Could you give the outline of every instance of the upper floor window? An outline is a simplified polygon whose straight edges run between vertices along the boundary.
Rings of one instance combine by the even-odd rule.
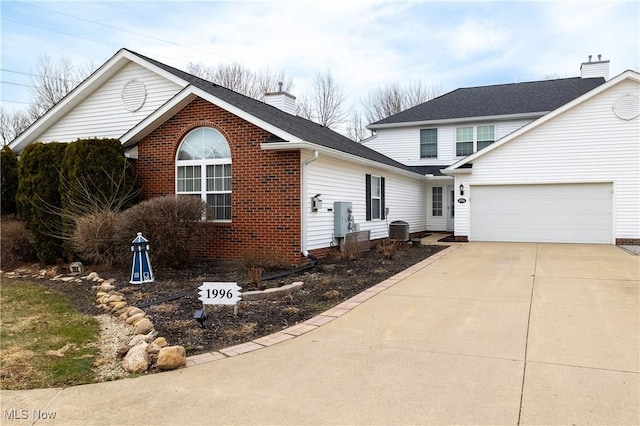
[[[193,130],[186,135],[178,150],[176,162],[176,194],[184,196],[198,196],[207,203],[207,214],[207,220],[226,221],[231,220],[231,157],[229,145],[223,135],[215,129],[206,127],[201,127]]]
[[[495,129],[494,125],[482,125],[484,126],[471,127],[473,126],[456,128],[456,156],[467,156],[495,142]]]
[[[420,158],[438,158],[437,129],[420,129]]]
[[[474,152],[473,133],[473,127],[461,127],[456,129],[456,156],[466,156],[471,154]]]
[[[494,129],[494,125],[486,125],[482,126],[477,126],[477,149],[475,150],[480,150],[487,146],[491,144],[495,141]]]

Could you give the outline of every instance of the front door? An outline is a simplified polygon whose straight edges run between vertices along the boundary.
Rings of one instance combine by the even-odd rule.
[[[446,203],[447,207],[447,231],[454,231],[455,203],[455,192],[453,186],[447,186],[447,199]]]

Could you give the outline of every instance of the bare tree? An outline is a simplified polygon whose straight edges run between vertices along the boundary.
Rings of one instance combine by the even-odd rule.
[[[367,97],[362,101],[365,117],[368,123],[375,122],[430,100],[445,92],[441,85],[433,86],[427,86],[419,81],[417,82],[411,82],[404,87],[397,83],[391,84],[374,89],[368,93]]]
[[[9,143],[14,139],[32,123],[40,117],[64,97],[95,69],[93,63],[85,66],[74,65],[68,58],[61,56],[55,62],[47,53],[39,56],[36,69],[31,72],[32,78],[32,85],[29,105],[25,111],[18,110],[10,112],[0,107],[0,135],[3,144]]]
[[[193,63],[189,63],[187,67],[187,72],[204,79],[215,83],[234,91],[259,100],[263,100],[265,93],[275,91],[279,89],[278,83],[282,82],[283,86],[282,90],[287,91],[293,89],[293,82],[292,78],[286,76],[284,72],[273,72],[268,67],[257,72],[249,69],[239,63],[218,64],[217,66],[207,66],[201,63],[197,64]]]
[[[12,141],[30,125],[31,121],[29,114],[20,110],[10,112],[4,109],[4,107],[0,107],[0,138],[3,145],[6,145]]]
[[[345,97],[344,91],[341,85],[337,83],[329,69],[324,72],[317,73],[315,79],[312,89],[304,96],[299,100],[298,114],[306,118],[314,121],[321,125],[329,128],[333,128],[345,122],[348,115],[343,109],[343,105]]]
[[[351,116],[351,121],[347,125],[345,131],[345,136],[357,142],[359,142],[371,136],[371,131],[365,128],[366,124],[360,112],[354,111]]]
[[[43,54],[39,56],[36,66],[36,70],[32,73],[32,81],[31,98],[29,110],[29,114],[34,121],[42,115],[63,98],[90,74],[93,69],[93,66],[82,67],[76,66],[67,58],[61,55],[56,62],[48,54]]]

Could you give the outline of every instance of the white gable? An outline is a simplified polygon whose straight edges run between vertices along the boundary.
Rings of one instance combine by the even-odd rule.
[[[182,87],[158,74],[133,62],[130,62],[69,112],[38,137],[39,141],[47,142],[52,141],[65,142],[87,137],[112,138],[118,138],[153,112],[175,95]]]
[[[623,113],[616,112],[616,106],[632,98],[637,105],[640,95],[640,84],[637,78],[627,78],[574,105],[570,108],[504,143],[497,146],[483,155],[479,153],[473,162],[471,173],[458,175],[456,184],[462,184],[469,189],[470,202],[456,207],[456,233],[468,236],[469,225],[468,205],[474,201],[473,185],[537,184],[600,183],[611,183],[613,192],[615,231],[615,238],[640,238],[640,117],[624,108]]]

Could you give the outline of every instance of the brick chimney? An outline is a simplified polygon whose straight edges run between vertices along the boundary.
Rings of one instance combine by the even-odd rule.
[[[276,92],[265,93],[264,102],[281,110],[290,114],[295,115],[296,113],[296,97],[282,90],[283,82],[278,82],[279,90]]]
[[[606,80],[610,79],[609,78],[609,71],[610,61],[601,59],[602,54],[597,55],[598,59],[597,61],[592,61],[592,55],[588,55],[588,62],[581,63],[581,78],[593,78],[602,77]]]

